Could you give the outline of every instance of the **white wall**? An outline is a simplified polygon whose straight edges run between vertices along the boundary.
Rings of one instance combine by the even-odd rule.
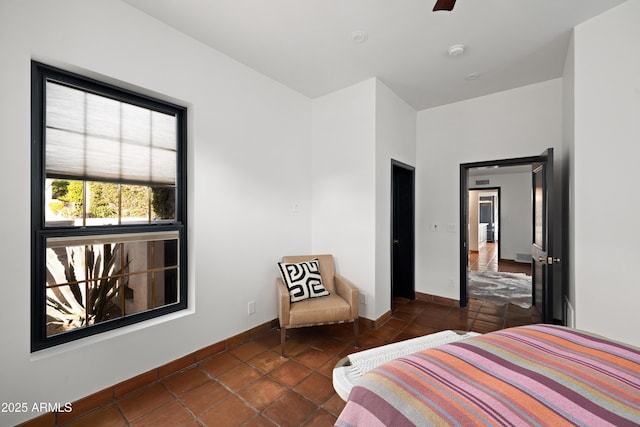
[[[422,292],[454,299],[459,299],[459,198],[459,165],[465,163],[537,155],[549,147],[559,148],[561,144],[562,126],[562,86],[560,78],[545,82],[418,112],[417,121],[417,234],[417,255],[416,290]],[[456,233],[446,232],[448,223],[456,224]],[[439,232],[428,231],[431,223],[439,224]]]
[[[376,319],[391,309],[391,183],[392,159],[415,167],[416,157],[415,150],[416,132],[416,120],[417,114],[415,110],[380,81],[377,79],[376,94],[376,224],[376,263],[375,284],[376,305],[373,319]]]
[[[415,133],[416,111],[377,79],[370,79],[312,101],[312,137],[313,141],[312,162],[313,179],[312,192],[312,245],[314,253],[333,253],[340,273],[355,283],[366,297],[366,304],[360,305],[360,316],[375,320],[390,309],[390,187],[392,158],[410,164],[415,164]]]
[[[638,258],[638,190],[636,182],[638,158],[640,154],[640,55],[636,55],[640,39],[640,0],[631,0],[576,27],[574,33],[574,89],[575,129],[573,153],[575,164],[573,184],[574,200],[572,216],[575,228],[571,240],[574,251],[573,280],[575,295],[576,327],[588,330],[640,346],[640,335],[633,325],[637,323],[637,303],[640,299],[640,289],[634,266]]]
[[[562,238],[565,251],[563,255],[565,268],[563,269],[565,286],[564,308],[566,324],[571,327],[575,327],[575,281],[574,268],[575,264],[573,242],[575,238],[575,221],[568,218],[574,218],[575,206],[575,161],[573,153],[575,152],[575,105],[574,101],[575,95],[574,86],[575,64],[574,52],[575,48],[573,33],[572,35],[565,61],[563,76],[563,155],[564,161],[563,192],[565,196],[563,200],[563,209],[566,226]]]
[[[0,245],[0,261],[3,307],[0,311],[0,343],[0,402],[70,402],[272,319],[277,311],[273,279],[278,275],[274,264],[282,254],[308,252],[311,246],[310,206],[311,106],[310,100],[202,45],[120,2],[103,0],[87,2],[78,0],[0,2],[0,94],[0,178],[7,189],[4,209],[0,209],[4,244]],[[30,62],[32,58],[167,98],[188,107],[189,249],[189,310],[33,354],[30,353]],[[37,414],[0,414],[0,425],[13,425]],[[256,314],[247,315],[247,301],[256,300]],[[368,187],[374,180],[374,168],[370,168]],[[293,213],[293,204],[298,202],[299,212]]]
[[[337,271],[356,284],[369,299],[367,306],[360,306],[360,316],[371,318],[375,301],[375,102],[376,80],[370,79],[347,88],[313,100],[312,105],[312,154],[311,158],[312,184],[309,189],[312,199],[311,213],[312,225],[312,253],[332,253],[335,257]]]

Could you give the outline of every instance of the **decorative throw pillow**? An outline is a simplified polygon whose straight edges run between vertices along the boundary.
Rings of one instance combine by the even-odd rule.
[[[319,267],[319,262],[317,258],[309,261],[296,263],[289,263],[279,262],[278,264],[282,278],[289,291],[291,304],[292,303],[312,298],[326,296],[330,294],[322,283]]]

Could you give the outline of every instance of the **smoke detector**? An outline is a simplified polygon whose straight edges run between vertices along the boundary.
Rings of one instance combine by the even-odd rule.
[[[465,51],[465,46],[461,44],[451,46],[448,50],[448,55],[452,57],[457,57],[463,55]]]
[[[353,42],[357,44],[361,44],[366,42],[368,40],[368,36],[367,32],[360,30],[356,30],[351,33],[351,37]]]

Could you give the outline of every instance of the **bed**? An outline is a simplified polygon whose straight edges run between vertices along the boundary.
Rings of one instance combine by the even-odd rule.
[[[343,401],[347,401],[351,390],[363,375],[382,364],[397,358],[409,355],[416,352],[479,335],[475,332],[447,330],[382,346],[350,354],[338,362],[333,370],[333,387]]]
[[[454,426],[521,425],[640,426],[640,349],[586,332],[559,326],[538,324],[511,328],[465,339],[414,353],[383,364],[363,375],[352,388],[347,403],[335,424],[340,427],[359,426],[414,426],[449,425]]]

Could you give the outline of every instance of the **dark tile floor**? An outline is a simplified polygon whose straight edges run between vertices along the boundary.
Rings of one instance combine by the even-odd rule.
[[[234,348],[214,356],[143,389],[137,391],[93,412],[64,424],[65,427],[96,426],[299,426],[332,426],[345,405],[332,387],[332,370],[337,361],[354,351],[370,348],[447,329],[470,330],[483,333],[512,326],[537,322],[538,318],[533,309],[523,309],[513,305],[499,306],[473,299],[466,308],[451,307],[418,300],[413,301],[398,299],[394,303],[395,311],[390,319],[377,330],[370,330],[361,325],[360,349],[353,349],[352,325],[331,325],[293,330],[288,334],[285,359],[280,356],[279,329],[272,329]]]

